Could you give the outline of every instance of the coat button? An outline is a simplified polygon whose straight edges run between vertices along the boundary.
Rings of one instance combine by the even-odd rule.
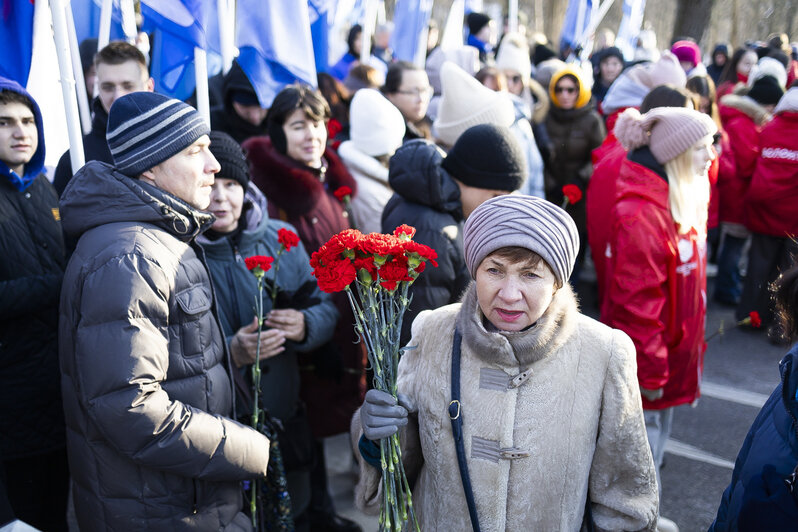
[[[48,248],[48,246],[47,242],[43,242],[42,241],[41,246],[46,249]]]
[[[311,220],[312,225],[313,224],[317,224],[319,220],[318,219],[317,217],[313,217]]]
[[[30,192],[26,192],[24,196],[25,196],[26,199],[30,199],[31,197],[31,196]]]

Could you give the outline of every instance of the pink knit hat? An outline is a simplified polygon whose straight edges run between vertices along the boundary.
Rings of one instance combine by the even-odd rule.
[[[700,49],[696,43],[690,41],[682,40],[673,44],[671,51],[678,59],[680,61],[691,63],[693,68],[701,62],[701,53]]]
[[[686,151],[700,140],[713,135],[717,132],[717,127],[713,120],[706,114],[690,109],[682,108],[664,107],[653,109],[642,115],[637,109],[631,108],[627,109],[619,116],[614,129],[614,134],[627,151],[648,145],[657,162],[663,165]]]

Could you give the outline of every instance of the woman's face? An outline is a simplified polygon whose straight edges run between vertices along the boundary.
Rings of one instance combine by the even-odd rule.
[[[302,109],[297,109],[288,116],[283,126],[283,130],[286,138],[287,154],[291,158],[308,166],[315,168],[321,167],[321,159],[325,149],[327,138],[326,126],[323,120],[316,121],[308,117]]]
[[[507,81],[507,87],[509,92],[514,95],[521,96],[524,88],[523,77],[518,71],[508,69],[504,71]]]
[[[706,176],[711,164],[715,157],[715,153],[712,147],[712,138],[699,140],[692,148],[692,154],[693,170],[695,175]]]
[[[423,119],[426,114],[433,92],[433,90],[429,83],[428,77],[425,71],[421,70],[405,70],[402,74],[402,80],[397,91],[387,95],[388,99],[398,108],[407,122],[414,123],[418,122]]]
[[[209,211],[216,217],[216,221],[212,224],[212,229],[221,233],[228,233],[234,231],[237,227],[242,211],[244,199],[244,190],[237,180],[225,178],[216,177],[211,191]]]
[[[755,51],[747,51],[741,58],[737,65],[737,72],[742,75],[747,76],[749,75],[752,68],[757,62],[758,57]]]
[[[559,108],[566,110],[573,109],[578,97],[578,88],[576,83],[569,77],[562,78],[556,83],[554,91],[559,103]]]
[[[607,87],[616,80],[623,70],[623,64],[619,58],[615,56],[609,56],[600,62],[600,73],[602,81]]]
[[[555,276],[542,259],[533,268],[528,261],[513,262],[494,253],[485,258],[478,268],[476,275],[476,284],[478,303],[483,314],[497,329],[504,331],[520,331],[535,323],[549,307],[555,291]]]

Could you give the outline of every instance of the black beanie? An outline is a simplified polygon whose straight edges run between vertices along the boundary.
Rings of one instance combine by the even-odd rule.
[[[767,75],[761,78],[756,80],[750,89],[747,95],[761,105],[774,105],[778,103],[784,93],[783,89],[779,84],[775,77]]]
[[[459,137],[441,165],[451,176],[466,185],[482,189],[510,191],[519,189],[527,175],[526,161],[520,146],[508,128],[487,124],[481,124],[469,128]]]
[[[620,49],[614,46],[603,49],[603,50],[597,52],[599,55],[599,63],[610,57],[615,57],[619,59],[622,64],[625,64],[625,59]]]
[[[469,30],[469,34],[476,35],[484,26],[488,25],[491,19],[487,15],[480,13],[472,12],[467,15],[467,23]]]
[[[209,149],[221,166],[221,170],[215,176],[219,178],[232,179],[238,182],[246,191],[250,180],[248,163],[241,147],[231,136],[226,133],[219,131],[211,131],[209,135],[211,143]]]
[[[532,57],[532,61],[535,66],[539,65],[542,62],[552,58],[556,58],[556,52],[547,46],[543,44],[537,44]]]

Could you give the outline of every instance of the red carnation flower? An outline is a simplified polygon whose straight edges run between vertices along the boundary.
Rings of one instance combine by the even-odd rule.
[[[760,316],[758,312],[757,311],[753,311],[749,313],[750,323],[751,321],[751,326],[755,328],[760,328],[762,325],[762,321]]]
[[[393,235],[401,239],[404,234],[411,240],[417,230],[413,227],[406,224],[402,224],[394,230]]]
[[[360,249],[364,254],[371,255],[378,255],[383,256],[403,254],[404,249],[400,240],[395,236],[378,233],[371,233],[364,236],[360,244]]]
[[[269,256],[265,256],[259,255],[245,258],[245,263],[248,270],[252,271],[259,267],[264,273],[269,270],[274,259]]]
[[[352,191],[350,187],[344,185],[340,187],[334,191],[334,196],[341,202],[345,202],[352,193]]]
[[[435,267],[439,266],[435,259],[437,259],[437,252],[432,248],[414,241],[404,242],[404,248],[406,253],[411,254],[411,258],[415,254],[417,254],[419,259],[428,261]],[[416,272],[424,271],[416,268]]]
[[[278,241],[285,249],[287,253],[291,248],[298,245],[300,240],[298,236],[294,232],[290,230],[285,228],[278,229]]]
[[[564,195],[566,203],[572,205],[578,202],[583,198],[583,194],[580,188],[577,185],[570,184],[563,186],[562,191]],[[564,205],[566,204],[564,201]]]
[[[413,281],[413,278],[409,275],[407,258],[402,255],[396,257],[379,268],[380,284],[388,290],[392,291],[397,288],[398,282],[405,281]]]

